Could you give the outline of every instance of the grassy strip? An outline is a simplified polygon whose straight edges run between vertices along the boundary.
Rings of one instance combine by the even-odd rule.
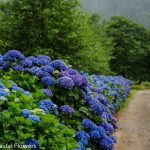
[[[133,85],[133,89],[138,90],[143,90],[150,89],[150,82],[142,82],[142,84],[138,85],[134,84],[136,85]]]
[[[140,90],[133,89],[127,99],[125,103],[123,108],[127,108],[128,106],[132,100],[134,96],[137,92],[138,91]]]

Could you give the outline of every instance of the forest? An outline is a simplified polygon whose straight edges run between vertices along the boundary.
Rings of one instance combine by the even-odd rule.
[[[29,2],[25,0],[21,1],[14,0],[16,1],[1,1],[1,11],[0,16],[1,22],[0,29],[1,33],[0,38],[0,44],[1,54],[11,49],[18,49],[26,55],[33,54],[37,55],[40,54],[45,54],[50,56],[54,59],[59,58],[67,60],[69,64],[73,65],[77,69],[90,73],[109,75],[114,74],[118,74],[134,80],[149,80],[149,71],[150,39],[150,30],[130,19],[119,16],[115,16],[104,22],[98,14],[92,14],[84,11],[80,2],[76,0],[66,2],[62,0],[57,0],[53,2],[43,1]]]
[[[5,149],[9,145],[9,149],[50,150],[114,150],[118,139],[114,135],[118,129],[117,120],[117,114],[121,108],[124,108],[132,99],[142,103],[141,99],[146,100],[139,107],[139,114],[142,114],[141,119],[144,117],[143,110],[149,110],[148,105],[150,82],[150,27],[148,7],[148,1],[124,1],[120,2],[119,0],[109,1],[95,0],[91,1],[71,0],[38,0],[34,1],[30,0],[0,0],[0,101],[0,148]],[[134,93],[139,92],[139,99],[133,97]],[[130,119],[125,121],[133,121],[135,118]],[[134,116],[134,112],[127,116]],[[141,14],[146,14],[142,18]],[[140,91],[141,89],[147,91]]]

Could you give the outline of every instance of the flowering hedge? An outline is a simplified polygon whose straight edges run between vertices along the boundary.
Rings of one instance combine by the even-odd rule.
[[[10,82],[9,87],[0,91],[1,109],[0,122],[4,133],[0,136],[1,143],[6,143],[15,142],[28,144],[31,143],[35,144],[37,149],[47,149],[51,146],[51,149],[69,149],[86,150],[86,148],[98,150],[104,149],[107,150],[112,150],[116,142],[116,138],[112,134],[117,127],[116,123],[117,119],[112,116],[116,111],[122,107],[131,89],[132,82],[120,76],[112,77],[99,76],[93,75],[91,76],[85,73],[79,73],[77,70],[73,69],[62,60],[56,60],[52,61],[50,57],[41,55],[36,57],[32,56],[26,57],[17,50],[9,50],[4,56],[0,55],[0,67],[1,71],[0,73],[2,81],[1,84],[8,85],[4,82]],[[22,122],[18,122],[21,127],[21,133],[18,135],[18,128],[14,127],[16,122],[14,117],[20,117],[23,122],[26,126],[22,126]],[[9,122],[10,128],[6,129],[2,122],[8,123],[8,119],[4,120],[2,116],[8,116],[8,113],[12,121],[13,122]],[[6,131],[6,130],[15,135],[11,141]],[[25,134],[24,139],[19,135]],[[15,107],[15,109],[11,109],[11,107]],[[15,103],[17,98],[17,104]]]

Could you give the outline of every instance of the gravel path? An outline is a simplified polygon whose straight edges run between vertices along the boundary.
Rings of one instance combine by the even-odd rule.
[[[120,129],[116,131],[115,135],[117,136],[118,140],[118,142],[115,147],[115,150],[150,150],[150,90],[143,90],[145,91],[140,91],[136,93],[133,99],[129,105],[126,109],[124,109],[117,114],[117,118],[119,119],[118,124]]]

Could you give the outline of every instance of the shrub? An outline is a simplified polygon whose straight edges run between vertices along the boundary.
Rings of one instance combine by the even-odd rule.
[[[75,141],[78,141],[79,149],[93,148],[97,150],[102,148],[107,150],[112,149],[116,141],[112,135],[112,134],[117,127],[116,120],[113,115],[124,103],[127,96],[130,92],[132,82],[122,77],[112,77],[98,76],[94,75],[90,76],[87,74],[80,73],[76,70],[71,68],[62,60],[56,60],[52,61],[50,57],[46,56],[40,56],[36,57],[32,56],[26,58],[18,52],[14,51],[10,51],[1,57],[1,62],[0,67],[2,71],[0,73],[1,77],[4,82],[11,80],[15,82],[21,88],[16,88],[16,85],[13,85],[13,88],[23,92],[31,99],[30,103],[24,103],[24,99],[20,100],[22,96],[18,99],[19,101],[17,105],[17,113],[22,114],[21,118],[23,118],[24,122],[31,122],[34,135],[31,139],[34,144],[36,139],[39,144],[40,148],[45,147],[59,148],[64,144],[63,148],[69,149],[73,149],[77,146]],[[16,70],[13,65],[20,65],[22,69]],[[29,61],[24,61],[27,59],[30,60],[30,65],[24,65]],[[11,99],[12,102],[16,99],[15,94]],[[17,103],[11,103],[11,107],[14,107]],[[16,131],[16,127],[11,130],[12,133]],[[76,135],[74,138],[74,129],[76,131]],[[10,89],[11,84],[6,84]],[[27,111],[30,110],[31,114]],[[4,59],[6,58],[12,58],[10,59]],[[7,120],[3,121],[7,123]]]

